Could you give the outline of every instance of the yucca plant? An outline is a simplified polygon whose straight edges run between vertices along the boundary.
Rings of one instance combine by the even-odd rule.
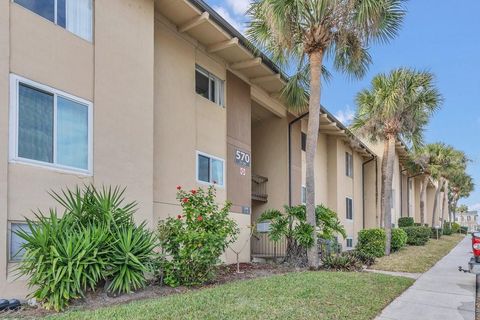
[[[109,251],[108,266],[105,275],[112,280],[108,287],[109,292],[124,293],[128,293],[134,290],[144,287],[146,283],[144,274],[151,271],[151,263],[155,257],[153,251],[156,246],[155,235],[146,229],[145,222],[138,227],[133,225],[117,229],[113,234],[113,240],[109,245]]]
[[[48,216],[38,212],[35,221],[27,219],[28,227],[25,231],[20,230],[16,233],[26,241],[22,246],[25,251],[24,258],[18,269],[20,275],[29,276],[29,285],[36,288],[31,296],[39,300],[47,309],[63,310],[70,300],[83,296],[87,289],[95,290],[101,280],[111,281],[107,289],[119,293],[130,292],[146,285],[145,273],[153,256],[156,243],[155,238],[146,228],[145,224],[136,227],[132,218],[136,208],[136,202],[124,203],[124,189],[107,187],[98,190],[93,186],[86,185],[83,189],[77,187],[73,190],[67,189],[60,192],[51,192],[52,197],[64,208],[63,218],[59,218],[56,210],[52,209]]]
[[[59,219],[55,210],[51,210],[49,216],[37,214],[35,222],[27,220],[30,232],[20,230],[16,233],[26,242],[22,246],[25,252],[22,262],[19,267],[19,274],[29,276],[28,285],[35,288],[31,296],[41,301],[47,309],[63,310],[67,304],[69,300],[83,296],[84,291],[89,288],[94,290],[99,280],[103,278],[102,271],[105,267],[107,253],[104,249],[108,235],[104,230],[93,225],[86,227],[73,225],[69,219]]]

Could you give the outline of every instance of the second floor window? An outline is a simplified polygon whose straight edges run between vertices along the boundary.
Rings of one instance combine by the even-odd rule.
[[[346,219],[351,220],[353,220],[353,200],[350,198],[346,198]]]
[[[82,38],[88,41],[92,41],[92,35],[93,31],[92,18],[93,7],[92,0],[14,0],[14,2],[64,28]]]
[[[306,186],[302,186],[301,189],[301,200],[302,204],[306,204]]]
[[[301,132],[301,149],[302,151],[306,151],[306,143],[307,137],[305,133]]]
[[[346,176],[351,177],[353,177],[353,156],[351,153],[347,152],[345,154]]]
[[[221,106],[224,106],[224,81],[215,76],[204,69],[197,65],[195,72],[195,83],[196,93],[213,102]]]
[[[13,161],[25,162],[87,173],[91,173],[92,161],[91,142],[92,134],[91,103],[51,88],[17,76],[11,75],[12,98],[12,114],[14,118],[10,132],[12,144],[11,157]]]
[[[225,186],[224,185],[224,160],[204,153],[197,152],[197,181],[212,184],[216,184],[221,187]]]

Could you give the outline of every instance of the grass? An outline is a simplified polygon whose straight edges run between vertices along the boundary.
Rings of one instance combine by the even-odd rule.
[[[338,319],[361,320],[373,319],[385,306],[412,284],[413,280],[407,278],[387,276],[382,274],[331,272],[299,272],[244,281],[240,281],[196,291],[150,300],[137,301],[128,304],[87,311],[72,311],[50,317],[50,319],[130,319],[236,319],[323,319],[334,320]]]
[[[376,263],[371,267],[372,269],[398,272],[423,273],[430,269],[433,265],[453,249],[466,235],[455,234],[450,236],[443,236],[438,240],[431,238],[425,246],[408,246],[393,254],[377,259]]]

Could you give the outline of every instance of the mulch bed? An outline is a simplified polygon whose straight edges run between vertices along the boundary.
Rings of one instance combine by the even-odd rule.
[[[240,263],[240,273],[237,273],[237,264],[219,266],[218,273],[216,279],[211,283],[201,286],[192,288],[182,287],[173,288],[163,285],[153,283],[141,290],[130,294],[125,294],[114,297],[109,295],[100,289],[95,292],[87,292],[85,298],[73,301],[68,310],[77,310],[96,309],[119,304],[123,304],[138,300],[157,298],[174,294],[182,293],[194,290],[199,290],[217,285],[235,281],[245,280],[297,271],[302,271],[302,270],[279,264],[264,264]],[[23,306],[20,310],[0,312],[0,318],[23,318],[23,319],[44,317],[56,313],[53,311],[46,310],[40,307]]]

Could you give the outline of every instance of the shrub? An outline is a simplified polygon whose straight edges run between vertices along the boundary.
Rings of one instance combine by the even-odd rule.
[[[431,230],[431,238],[436,239],[438,235],[438,239],[440,239],[443,233],[443,229],[442,228],[438,228],[432,227]],[[437,230],[438,230],[438,234],[437,235]]]
[[[376,257],[382,257],[385,253],[385,247],[386,235],[384,229],[375,228],[377,229],[370,229],[362,230],[358,233],[358,237],[357,250],[362,252],[368,254],[372,255]]]
[[[414,226],[423,226],[428,227],[429,225],[428,224],[414,223]]]
[[[300,205],[296,206],[285,206],[285,215],[278,210],[267,210],[261,214],[257,222],[270,221],[270,226],[269,239],[275,242],[282,240],[286,240],[287,244],[286,255],[283,262],[300,267],[307,266],[307,249],[313,245],[313,235],[314,229],[306,220],[306,205]],[[320,250],[327,251],[339,249],[330,246],[334,240],[336,235],[339,234],[346,239],[346,232],[337,215],[334,211],[322,205],[315,207],[316,222],[318,229],[318,240],[320,244]]]
[[[174,287],[181,285],[189,286],[202,284],[213,278],[216,264],[220,262],[219,257],[231,243],[235,241],[238,231],[236,224],[229,216],[229,211],[231,204],[227,202],[221,209],[217,204],[214,186],[210,186],[206,191],[201,188],[187,192],[178,187],[177,198],[182,207],[183,214],[176,217],[170,217],[159,223],[158,232],[161,246],[167,257],[161,259],[160,263],[163,273],[163,281],[168,285]]]
[[[414,219],[411,217],[402,217],[398,219],[398,225],[400,228],[403,227],[409,227],[414,226]]]
[[[459,224],[455,222],[454,222],[452,223],[451,224],[452,232],[455,233],[460,233],[461,228],[460,224]]]
[[[408,237],[406,232],[403,230],[399,228],[394,228],[393,230],[392,228],[391,247],[392,251],[397,251],[404,247],[406,245]]]
[[[20,231],[16,233],[26,241],[22,246],[25,251],[22,262],[18,270],[20,274],[29,276],[28,285],[36,288],[30,296],[43,303],[44,307],[48,309],[63,310],[67,305],[69,300],[83,296],[83,292],[88,288],[95,289],[98,282],[102,277],[102,271],[106,265],[106,255],[103,249],[108,235],[100,228],[93,226],[88,228],[72,225],[68,220],[58,218],[56,212],[52,210],[49,216],[37,215],[37,221],[26,220],[30,230]]]
[[[370,254],[368,254],[358,250],[350,250],[352,251],[348,251],[348,254],[352,255],[357,259],[363,264],[367,266],[370,266],[374,264],[376,259],[376,257]]]
[[[31,295],[39,300],[47,308],[59,311],[65,308],[70,300],[83,296],[86,289],[95,290],[102,279],[110,283],[107,289],[118,293],[129,292],[145,285],[145,272],[150,271],[149,265],[154,256],[155,241],[153,235],[145,229],[145,225],[135,226],[133,216],[136,206],[135,202],[124,204],[123,196],[125,189],[115,188],[103,188],[99,190],[92,186],[85,186],[82,190],[78,188],[72,191],[68,189],[59,193],[51,192],[52,196],[65,210],[62,218],[58,218],[56,210],[51,210],[48,216],[38,213],[35,221],[27,220],[29,230],[16,232],[25,241],[22,248],[26,251],[18,272],[29,277],[29,286],[37,288]]]
[[[448,236],[453,234],[452,225],[453,224],[449,222],[445,222],[443,226],[443,235],[447,235]]]
[[[118,293],[129,292],[142,288],[146,285],[145,273],[151,270],[150,266],[154,258],[153,251],[156,246],[155,236],[147,230],[144,223],[139,226],[132,225],[120,228],[115,231],[113,235],[115,240],[110,242],[108,248],[109,255],[107,260],[108,262],[106,274],[111,280],[107,290]]]
[[[330,270],[347,271],[354,271],[362,269],[363,263],[356,257],[354,255],[347,252],[342,252],[344,253],[329,255],[322,258],[322,264],[323,268]]]
[[[355,271],[363,269],[363,265],[369,266],[375,263],[375,257],[357,250],[351,250],[340,253],[322,256],[322,262],[323,268],[332,270],[347,271]]]
[[[431,229],[427,227],[423,226],[415,226],[413,227],[409,227],[401,228],[406,232],[407,236],[407,244],[409,245],[418,246],[422,246],[426,244],[427,243],[431,236]]]
[[[468,227],[464,226],[461,226],[460,229],[460,233],[467,234],[468,232]]]

